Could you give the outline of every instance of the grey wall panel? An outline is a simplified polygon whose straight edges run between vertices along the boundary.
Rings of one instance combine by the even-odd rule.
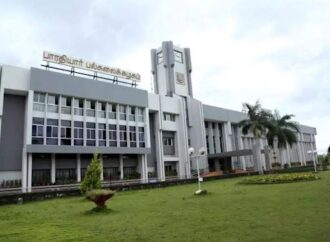
[[[136,106],[147,107],[148,103],[148,95],[147,91],[116,84],[113,84],[109,82],[100,81],[54,72],[35,68],[31,68],[31,75],[30,88],[36,91],[47,92],[66,95],[97,100],[107,101],[116,103],[132,105]]]
[[[77,164],[77,160],[76,155],[68,154],[58,154],[55,156],[56,164],[56,169],[74,168],[76,168]]]
[[[118,155],[114,156],[105,156],[103,159],[103,167],[118,167],[120,166],[120,162],[119,157]]]
[[[151,151],[147,156],[148,166],[152,167],[156,167],[157,160],[156,157],[156,149],[155,132],[155,123],[154,125],[155,119],[155,114],[151,114],[150,112],[149,116],[149,120],[150,134],[150,143]]]
[[[49,154],[33,154],[33,158],[32,167],[34,169],[51,169],[51,155]]]
[[[22,96],[4,94],[4,102],[2,122],[1,132],[0,147],[0,171],[16,171],[21,170],[22,162],[23,141],[24,137],[24,125],[25,103],[26,97]]]
[[[92,154],[97,151],[98,153],[103,154],[142,154],[149,153],[151,152],[150,148],[121,148],[123,147],[118,148],[114,147],[93,147],[71,146],[67,146],[35,145],[28,145],[26,146],[27,152],[34,153],[41,153],[72,154]]]
[[[203,105],[203,109],[204,115],[205,120],[210,120],[214,121],[225,122],[229,121],[235,123],[237,123],[242,120],[247,118],[247,115],[244,113],[232,110],[226,109],[208,105]]]

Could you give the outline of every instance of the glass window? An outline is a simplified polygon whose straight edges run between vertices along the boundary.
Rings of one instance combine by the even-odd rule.
[[[44,119],[42,118],[33,118],[32,121],[32,144],[43,144],[44,138]]]
[[[161,51],[162,52],[158,52],[157,55],[157,64],[163,63],[164,59],[163,58],[163,52]]]
[[[174,56],[175,62],[182,63],[183,63],[183,56],[182,52],[175,50],[174,51]]]
[[[98,138],[99,146],[106,146],[106,124],[100,123],[98,125]]]
[[[167,113],[163,113],[163,117],[165,121],[170,121],[175,122],[175,114]]]
[[[126,106],[122,105],[119,105],[119,116],[120,120],[126,120]]]
[[[110,124],[109,127],[109,146],[113,147],[117,147],[117,126],[112,124]]]
[[[47,119],[46,136],[46,144],[49,145],[58,145],[58,120],[54,119]]]
[[[87,146],[95,146],[96,144],[96,134],[95,127],[96,127],[95,123],[86,123],[86,132],[87,132],[86,134],[87,138],[86,142]]]
[[[74,121],[74,145],[77,146],[83,146],[83,130],[84,132],[83,126],[83,122],[78,121]]]
[[[129,129],[130,145],[130,147],[135,147],[137,146],[136,141],[136,137],[137,139],[136,134],[136,127],[134,126],[130,126]]]
[[[122,125],[120,125],[119,128],[120,145],[120,147],[127,147],[127,137],[126,126]]]
[[[139,143],[139,147],[145,147],[144,127],[138,127]]]
[[[61,120],[61,145],[71,145],[71,121],[67,120]]]

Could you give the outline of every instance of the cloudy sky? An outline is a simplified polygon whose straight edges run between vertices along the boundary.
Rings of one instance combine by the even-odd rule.
[[[324,152],[330,142],[330,1],[272,0],[218,1],[195,0],[185,1],[122,0],[112,1],[71,1],[67,0],[47,1],[0,1],[0,63],[28,67],[41,65],[42,50],[49,50],[141,73],[143,79],[140,88],[151,90],[150,58],[150,49],[158,47],[165,40],[172,40],[177,45],[191,48],[193,67],[193,87],[195,97],[204,103],[241,111],[243,102],[254,103],[258,98],[266,109],[277,109],[283,114],[292,113],[300,123],[316,127],[318,131],[317,140],[318,149]]]

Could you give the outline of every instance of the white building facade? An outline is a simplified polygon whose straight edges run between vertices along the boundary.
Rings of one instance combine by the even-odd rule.
[[[174,46],[172,41],[164,42],[160,48],[151,50],[152,73],[154,82],[154,93],[108,81],[83,77],[73,74],[65,74],[55,71],[33,68],[28,69],[4,65],[0,69],[0,183],[19,179],[23,191],[31,191],[34,186],[57,184],[76,183],[81,181],[94,152],[98,152],[103,166],[102,179],[106,181],[134,180],[143,183],[173,179],[182,179],[191,178],[196,168],[196,163],[192,162],[188,154],[188,147],[194,147],[196,151],[202,147],[207,147],[207,156],[199,161],[204,172],[220,171],[225,172],[253,169],[255,165],[252,154],[252,148],[255,141],[252,135],[243,135],[236,124],[247,117],[245,113],[207,105],[193,98],[192,86],[190,49]],[[305,165],[313,159],[307,151],[316,148],[315,142],[316,128],[301,125],[297,144],[284,150],[262,154],[262,167],[268,170],[271,162],[280,162],[287,165],[298,164]]]

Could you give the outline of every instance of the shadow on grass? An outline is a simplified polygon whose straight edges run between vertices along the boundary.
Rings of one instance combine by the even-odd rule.
[[[107,208],[101,208],[95,207],[90,210],[84,212],[83,214],[86,215],[90,216],[97,215],[108,214],[112,213],[116,213],[116,211],[110,208],[106,207]]]

